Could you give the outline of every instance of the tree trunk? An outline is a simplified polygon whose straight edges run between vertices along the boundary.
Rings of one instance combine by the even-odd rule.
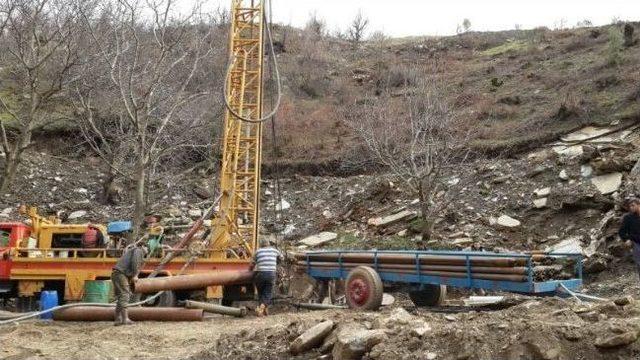
[[[139,231],[143,223],[146,209],[146,168],[144,160],[140,160],[137,165],[136,176],[135,180],[136,184],[134,198],[133,230],[134,240],[137,240],[139,237]]]
[[[430,211],[429,197],[427,192],[425,192],[424,185],[422,181],[421,181],[418,187],[418,193],[420,202],[421,218],[422,222],[421,227],[421,232],[422,240],[426,242],[430,240],[433,232],[434,222],[430,217]]]
[[[13,150],[6,154],[5,165],[2,178],[0,181],[0,195],[4,195],[9,189],[14,179],[21,161],[23,151],[31,144],[31,129],[27,127],[22,129],[18,142],[13,149]]]
[[[5,165],[2,178],[0,181],[0,195],[4,195],[9,189],[15,177],[20,160],[20,158],[15,152],[9,153],[11,154],[6,154],[7,158],[6,157]]]

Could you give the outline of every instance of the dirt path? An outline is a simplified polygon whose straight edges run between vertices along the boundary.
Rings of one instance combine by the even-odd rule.
[[[221,335],[276,328],[285,326],[294,320],[307,321],[328,316],[325,312],[277,314],[266,318],[247,317],[243,319],[215,316],[201,323],[169,323],[143,322],[127,327],[115,327],[109,322],[86,323],[74,322],[51,322],[31,321],[0,329],[0,359],[11,360],[39,358],[52,359],[183,359],[213,346]]]

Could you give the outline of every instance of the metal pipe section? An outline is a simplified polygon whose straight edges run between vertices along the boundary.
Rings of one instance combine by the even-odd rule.
[[[189,309],[200,309],[206,312],[219,314],[237,317],[242,317],[246,316],[247,312],[247,308],[240,308],[230,307],[214,304],[200,302],[196,301],[188,300],[185,303],[185,307]]]
[[[508,274],[497,274],[479,273],[471,272],[471,279],[494,280],[503,281],[524,282],[528,279],[526,275]],[[468,274],[464,272],[429,271],[420,271],[419,275],[435,276],[459,278],[467,278]],[[394,273],[406,275],[417,275],[417,271],[412,271],[405,269],[381,269],[379,270],[388,273]],[[323,267],[322,270],[333,270],[338,271],[340,268],[336,266],[334,267]]]
[[[221,271],[217,272],[156,278],[148,278],[140,279],[135,282],[134,289],[136,293],[146,294],[166,290],[186,290],[201,289],[210,286],[219,286],[241,284],[248,284],[252,282],[253,276],[253,271]]]
[[[129,318],[134,321],[169,321],[173,322],[182,321],[202,321],[203,317],[203,310],[199,309],[167,308],[157,307],[134,307],[128,309]],[[81,307],[68,308],[54,311],[53,315],[53,319],[59,321],[114,321],[115,315],[115,308],[107,308],[87,306],[79,306]]]
[[[523,275],[527,274],[527,267],[478,267],[472,266],[470,270],[474,273],[514,274],[519,274]],[[466,272],[466,266],[438,265],[421,265],[420,270],[435,271]],[[388,269],[398,269],[415,270],[417,269],[416,265],[408,264],[380,264],[376,267],[381,270]],[[375,264],[371,263],[352,263],[346,262],[341,264],[343,268],[353,268],[359,266],[369,266],[375,269]],[[315,267],[335,267],[338,265],[333,262],[310,262],[308,266]],[[306,267],[308,264],[302,261],[298,261],[296,265],[302,268]]]
[[[416,255],[408,254],[401,254],[379,253],[377,255],[374,253],[344,253],[340,254],[334,253],[328,253],[324,254],[316,253],[309,254],[299,253],[293,254],[297,260],[310,261],[327,262],[333,262],[374,263],[376,257],[378,263],[407,264],[415,264],[416,260]],[[527,258],[479,256],[469,255],[470,264],[476,266],[501,267],[506,267],[527,266]],[[450,255],[418,255],[421,264],[428,265],[449,265],[466,266],[466,256],[462,255],[458,256]],[[537,261],[545,258],[545,255],[532,255],[532,258]]]
[[[313,310],[320,310],[339,309],[347,309],[347,307],[345,306],[329,304],[313,303],[295,303],[294,306],[298,308]]]

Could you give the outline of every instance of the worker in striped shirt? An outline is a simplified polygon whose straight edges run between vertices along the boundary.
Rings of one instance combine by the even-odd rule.
[[[277,262],[283,258],[281,254],[278,250],[271,246],[269,240],[264,238],[260,240],[260,247],[256,252],[252,264],[254,272],[254,282],[258,295],[258,306],[255,313],[259,316],[264,316],[268,315],[268,306],[270,305],[277,276]]]

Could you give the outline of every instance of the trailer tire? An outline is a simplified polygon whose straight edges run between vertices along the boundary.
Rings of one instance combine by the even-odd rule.
[[[348,276],[345,283],[345,292],[347,305],[352,309],[363,310],[376,310],[382,305],[383,291],[383,284],[379,275],[373,268],[365,266],[358,266],[351,271]]]
[[[409,291],[409,296],[412,301],[415,305],[419,307],[436,306],[441,306],[446,298],[446,285],[442,285],[424,284],[420,290]]]
[[[154,306],[159,307],[174,307],[177,305],[177,301],[175,292],[170,290],[166,290],[161,294],[159,295],[158,299],[156,299]]]

